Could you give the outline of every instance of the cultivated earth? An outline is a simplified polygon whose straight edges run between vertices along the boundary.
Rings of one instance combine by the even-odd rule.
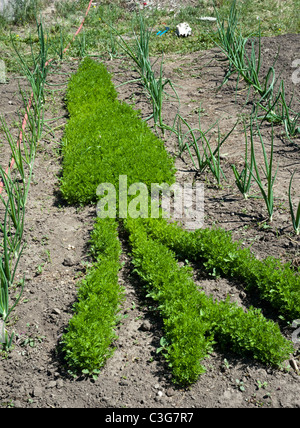
[[[22,299],[12,314],[9,327],[16,332],[15,347],[0,363],[0,403],[1,407],[71,408],[76,407],[97,408],[206,408],[300,407],[300,354],[295,343],[295,353],[284,369],[275,369],[228,352],[219,352],[217,348],[204,363],[207,370],[194,385],[187,389],[173,383],[171,374],[162,355],[156,352],[163,333],[159,316],[142,294],[132,268],[125,242],[120,282],[126,289],[126,300],[122,308],[114,355],[110,358],[97,379],[81,377],[75,378],[70,375],[58,350],[58,344],[72,314],[72,306],[76,300],[77,286],[89,262],[88,243],[96,213],[94,205],[84,208],[67,206],[61,197],[59,190],[59,178],[61,171],[60,143],[67,118],[64,98],[68,77],[77,70],[79,61],[64,61],[52,69],[49,82],[61,83],[62,91],[48,94],[46,111],[47,119],[61,118],[50,122],[52,130],[40,141],[28,202],[25,229],[27,245],[18,270],[18,280],[25,274],[26,282]],[[243,127],[241,121],[222,148],[222,166],[228,181],[219,188],[208,172],[198,177],[188,156],[176,159],[178,183],[190,182],[195,178],[205,184],[205,210],[204,227],[218,226],[232,231],[234,238],[251,247],[259,259],[271,255],[293,262],[294,267],[300,266],[300,239],[293,235],[287,197],[291,172],[296,171],[294,200],[298,203],[300,167],[300,139],[295,139],[293,145],[282,134],[282,126],[274,127],[275,164],[279,165],[274,191],[276,199],[274,221],[269,226],[265,205],[259,197],[244,200],[235,185],[231,167],[232,162],[241,165],[244,152]],[[218,90],[226,72],[226,63],[218,61],[222,56],[218,48],[185,55],[169,55],[164,57],[164,75],[174,83],[180,99],[180,111],[195,127],[198,123],[198,114],[201,102],[203,129],[218,120],[222,134],[228,133],[238,119],[251,112],[251,100],[245,105],[247,90],[242,81],[236,96],[235,89],[236,81],[233,76],[225,86]],[[300,57],[300,34],[289,34],[262,39],[263,73],[267,71],[280,48],[275,70],[284,79],[287,96],[294,92],[294,100],[300,97],[300,85],[292,82],[292,61]],[[271,309],[256,296],[246,295],[241,284],[226,279],[209,277],[195,266],[195,281],[208,293],[221,300],[228,295],[245,308],[251,305],[262,307],[265,315],[279,322],[286,337],[291,339],[294,329],[275,317]],[[7,84],[0,84],[0,112],[11,125],[22,115],[22,105],[18,85],[26,82],[9,74]],[[118,87],[119,97],[140,110],[145,119],[151,112],[151,107],[140,86],[134,83]],[[134,67],[126,60],[118,58],[104,61],[112,74],[114,83],[118,85],[136,77]],[[176,100],[169,98],[164,102],[163,117],[171,124],[177,105]],[[10,155],[10,149],[1,132],[1,164],[6,166]],[[261,129],[268,148],[272,129],[266,123]],[[167,150],[176,154],[176,140],[170,137],[165,140]],[[194,2],[156,1],[162,7],[177,7],[181,4]],[[253,195],[259,196],[258,190],[253,183]]]

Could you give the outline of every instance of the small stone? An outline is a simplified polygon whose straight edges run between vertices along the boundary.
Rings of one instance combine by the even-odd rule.
[[[240,291],[239,296],[241,299],[245,299],[247,295],[246,294],[244,291]]]
[[[228,400],[230,400],[232,396],[232,394],[230,390],[226,390],[223,395],[224,398]]]
[[[64,383],[62,379],[58,379],[56,382],[57,389],[58,387],[59,389],[63,387],[64,385]]]
[[[47,389],[50,389],[56,387],[57,383],[56,381],[50,381],[47,386]]]
[[[166,395],[169,397],[171,397],[175,395],[175,391],[174,390],[170,388],[170,390],[169,388],[166,392]]]
[[[143,331],[150,331],[151,329],[151,323],[147,320],[145,320],[142,324],[140,328]]]
[[[35,397],[41,397],[43,394],[43,389],[40,387],[35,387],[32,394]]]
[[[155,401],[161,401],[164,397],[163,398],[163,393],[162,391],[158,391],[158,392],[155,397]]]
[[[69,267],[71,267],[77,264],[77,262],[71,257],[66,257],[63,262],[63,265]]]

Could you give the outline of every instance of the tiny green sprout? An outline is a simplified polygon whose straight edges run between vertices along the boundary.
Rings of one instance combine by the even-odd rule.
[[[100,373],[100,370],[98,369],[94,369],[92,373],[92,377],[95,382],[97,380]]]
[[[169,346],[169,341],[164,337],[163,336],[160,340],[160,346],[161,347],[157,348],[156,353],[159,354],[157,353],[162,353],[167,350],[168,344]]]
[[[223,366],[224,368],[229,369],[230,367],[230,365],[227,359],[225,358],[224,357]]]
[[[266,381],[262,382],[259,380],[257,380],[257,385],[258,389],[262,389],[261,388],[265,389],[268,385],[268,383]]]
[[[244,382],[238,379],[236,379],[236,383],[238,387],[239,390],[243,392],[244,390],[245,392],[245,389]]]

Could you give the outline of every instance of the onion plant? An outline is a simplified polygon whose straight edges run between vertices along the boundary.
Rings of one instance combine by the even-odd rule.
[[[259,170],[257,163],[256,158],[254,147],[254,134],[253,129],[252,118],[250,123],[251,143],[251,160],[255,171],[255,175],[252,171],[251,173],[259,188],[266,205],[269,217],[270,223],[273,219],[274,197],[273,188],[277,173],[278,166],[274,175],[273,174],[273,166],[274,138],[274,132],[272,124],[271,147],[270,156],[269,160],[266,152],[265,145],[258,126],[257,127],[257,133],[259,137],[262,149],[264,159],[264,163],[265,169],[263,169],[264,177],[267,182],[266,187],[263,183]],[[251,165],[249,169],[250,171]]]
[[[296,113],[291,107],[293,99],[293,96],[288,103],[287,99],[286,99],[284,82],[282,79],[277,94],[272,93],[264,103],[261,99],[257,104],[255,108],[255,114],[258,120],[259,119],[261,124],[265,120],[271,123],[283,123],[285,128],[285,132],[288,139],[292,142],[290,139],[300,133],[300,113]],[[259,109],[265,112],[262,116],[258,116]]]
[[[281,100],[283,112],[283,120],[287,137],[290,139],[290,137],[294,137],[300,134],[300,112],[297,113],[292,110],[291,105],[293,98],[293,96],[291,99],[289,103],[287,103],[285,95],[285,90],[283,82],[282,85]]]
[[[13,179],[0,167],[0,177],[6,189],[8,189],[6,197],[1,194],[0,199],[3,204],[5,208],[5,222],[0,224],[0,228],[3,236],[7,235],[8,242],[11,249],[13,253],[17,254],[19,252],[20,244],[22,240],[24,225],[24,215],[25,203],[24,186],[19,183],[18,181]],[[12,227],[14,228],[15,232],[13,233],[10,232]],[[7,226],[9,221],[9,227]],[[6,231],[9,230],[9,233]]]
[[[20,230],[13,231],[8,218],[8,207],[6,207],[3,224],[1,226],[3,234],[3,241],[1,245],[0,266],[0,315],[3,321],[6,321],[10,313],[16,305],[21,297],[21,293],[14,303],[15,304],[10,305],[9,292],[9,287],[13,284],[17,268],[24,246],[21,241],[22,235],[19,236]],[[16,245],[20,249],[16,252]],[[21,231],[23,233],[23,226]],[[17,238],[17,242],[12,242],[16,240]]]
[[[295,213],[294,212],[293,204],[292,203],[291,192],[292,182],[295,172],[294,172],[291,177],[291,178],[289,186],[289,193],[288,191],[289,199],[290,214],[291,214],[293,228],[297,236],[298,234],[299,236],[300,228],[300,201],[299,201],[297,209]]]
[[[235,165],[232,165],[232,169],[235,177],[235,182],[239,190],[243,195],[244,199],[248,199],[249,193],[251,186],[252,177],[253,171],[253,158],[251,155],[250,165],[248,165],[248,142],[247,131],[245,122],[244,122],[245,144],[245,150],[244,167],[241,172],[238,172],[238,171]],[[253,138],[252,132],[251,134],[251,138]]]
[[[174,122],[173,127],[167,129],[173,132],[177,136],[180,156],[184,151],[188,152],[195,168],[198,173],[202,173],[208,167],[217,180],[218,185],[220,185],[221,177],[226,178],[222,169],[220,161],[220,149],[225,142],[236,127],[237,123],[233,126],[233,128],[222,138],[219,126],[218,127],[218,134],[215,148],[213,150],[211,143],[211,138],[208,134],[213,129],[217,122],[213,123],[208,130],[204,131],[201,124],[201,109],[200,107],[198,119],[199,123],[199,128],[192,128],[188,122],[179,114],[176,115]],[[183,124],[186,128],[186,132],[183,131]],[[175,129],[175,123],[177,124]]]
[[[271,123],[284,123],[286,135],[291,142],[290,138],[300,133],[300,122],[299,124],[300,113],[292,112],[291,105],[292,100],[288,103],[285,96],[284,83],[282,79],[279,85],[279,91],[275,92],[278,80],[275,76],[275,71],[274,67],[278,57],[277,54],[265,77],[261,78],[260,74],[261,66],[261,29],[259,25],[257,38],[250,40],[250,37],[243,37],[238,28],[238,15],[236,7],[236,0],[232,2],[226,29],[224,21],[220,19],[216,6],[215,11],[217,19],[217,30],[219,42],[215,42],[224,54],[229,63],[229,68],[227,73],[221,86],[224,85],[232,74],[237,73],[237,87],[241,77],[249,85],[248,95],[252,87],[259,96],[259,100],[254,105],[254,113],[261,123],[266,120]],[[262,116],[257,116],[260,110],[264,112]]]
[[[134,40],[134,44],[129,44],[115,28],[111,24],[107,23],[111,29],[118,37],[117,42],[124,52],[129,56],[136,66],[136,69],[140,77],[130,82],[138,81],[141,82],[145,90],[151,101],[153,110],[152,114],[146,119],[147,121],[153,118],[155,126],[159,126],[164,131],[166,129],[163,122],[162,113],[163,98],[166,93],[165,86],[170,86],[172,90],[172,94],[167,94],[176,98],[179,103],[179,99],[177,93],[170,79],[163,79],[163,60],[162,58],[158,76],[155,72],[153,67],[157,61],[151,63],[149,49],[152,30],[147,28],[143,17],[140,13],[139,18],[139,31],[138,33],[133,30]],[[129,82],[125,82],[126,85]]]
[[[6,170],[0,165],[0,177],[1,181],[0,194],[0,199],[4,208],[4,214],[0,224],[0,317],[4,323],[20,299],[22,291],[12,304],[10,297],[10,288],[13,283],[18,265],[25,245],[23,239],[25,210],[26,202],[33,172],[37,143],[41,137],[44,123],[44,91],[48,69],[49,61],[47,61],[48,43],[45,37],[42,24],[37,24],[37,28],[39,43],[39,51],[36,55],[33,51],[33,43],[31,43],[31,63],[22,56],[11,38],[22,71],[27,78],[31,88],[31,96],[20,90],[25,109],[25,113],[18,141],[15,141],[3,117],[0,118],[6,138],[11,150],[11,159]],[[10,338],[6,331],[4,347],[8,350],[12,343],[13,333]],[[27,124],[29,131],[25,131]]]
[[[1,237],[0,248],[0,316],[2,320],[5,333],[4,338],[4,349],[8,351],[11,346],[14,334],[13,333],[10,337],[5,329],[5,323],[11,312],[17,304],[22,294],[24,283],[24,279],[22,282],[22,290],[12,304],[9,296],[11,284],[13,284],[16,272],[24,248],[23,237],[25,210],[23,204],[22,190],[21,186],[7,175],[1,167],[0,176],[4,181],[7,192],[7,196],[5,199],[1,194],[1,199],[5,208],[3,221],[0,224],[0,233]]]
[[[22,71],[29,83],[32,90],[31,96],[32,102],[32,108],[34,109],[37,126],[37,139],[41,137],[44,116],[43,115],[44,95],[46,80],[49,69],[50,62],[47,58],[49,46],[49,40],[46,36],[43,29],[43,24],[36,21],[39,44],[39,51],[35,54],[32,40],[30,45],[31,51],[30,60],[25,61],[25,56],[22,56],[18,50],[13,38],[11,36],[11,41],[13,46]]]
[[[232,74],[238,73],[238,82],[241,77],[249,86],[249,92],[252,87],[260,96],[262,100],[267,98],[274,90],[275,78],[275,74],[274,65],[277,59],[276,56],[274,63],[269,69],[265,78],[261,81],[260,75],[261,63],[261,30],[259,25],[258,36],[258,47],[256,48],[255,40],[251,40],[251,47],[250,54],[247,53],[247,47],[250,37],[244,37],[240,32],[238,28],[238,15],[236,7],[236,0],[233,0],[227,22],[227,27],[225,30],[225,23],[221,19],[218,13],[217,9],[214,4],[217,21],[217,30],[219,42],[215,42],[224,54],[229,62],[229,69],[222,84],[226,83]],[[255,53],[258,49],[258,54]]]

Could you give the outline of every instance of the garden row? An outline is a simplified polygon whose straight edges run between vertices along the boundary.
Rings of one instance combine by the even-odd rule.
[[[180,267],[177,261],[180,257],[202,263],[202,267],[210,272],[241,280],[246,290],[257,292],[277,310],[278,314],[290,319],[300,317],[300,276],[289,267],[273,257],[259,262],[248,249],[241,249],[238,243],[233,242],[230,235],[223,230],[200,229],[194,232],[185,231],[178,225],[161,218],[134,218],[122,215],[111,218],[97,218],[91,240],[91,253],[95,262],[80,285],[78,299],[74,306],[74,312],[61,344],[70,370],[92,374],[98,371],[113,351],[112,345],[115,338],[115,328],[124,293],[118,282],[120,243],[118,235],[118,228],[125,228],[131,248],[133,264],[148,295],[156,302],[164,323],[164,340],[162,350],[176,381],[185,384],[193,383],[204,370],[202,363],[215,344],[228,348],[240,354],[249,355],[267,364],[278,366],[293,353],[293,344],[282,336],[278,324],[265,318],[259,309],[251,307],[245,312],[242,308],[228,300],[217,302],[198,288],[192,279],[192,272],[189,266]],[[103,195],[96,191],[101,183],[110,183],[118,192],[119,176],[127,176],[127,184],[144,183],[150,188],[152,183],[175,183],[175,171],[173,161],[167,153],[161,140],[156,137],[131,107],[118,101],[117,94],[105,66],[90,59],[85,59],[69,82],[67,94],[67,107],[70,114],[63,141],[63,174],[61,180],[61,190],[64,197],[69,203],[78,204],[96,203]]]
[[[45,123],[44,116],[44,97],[46,78],[49,71],[49,61],[47,61],[47,45],[42,25],[37,23],[38,51],[36,55],[31,48],[31,55],[26,57],[21,54],[13,42],[14,55],[24,76],[29,84],[30,92],[20,89],[25,115],[19,126],[20,132],[17,142],[10,131],[6,120],[1,115],[0,120],[7,145],[11,151],[11,155],[7,169],[0,165],[0,331],[0,338],[3,345],[0,350],[9,351],[12,346],[14,336],[14,332],[9,334],[5,327],[9,317],[21,297],[25,282],[25,276],[17,285],[20,289],[15,297],[12,290],[18,266],[24,249],[26,245],[24,234],[26,207],[28,195],[33,175],[37,146],[42,134]],[[31,68],[32,62],[34,66],[33,72]]]

